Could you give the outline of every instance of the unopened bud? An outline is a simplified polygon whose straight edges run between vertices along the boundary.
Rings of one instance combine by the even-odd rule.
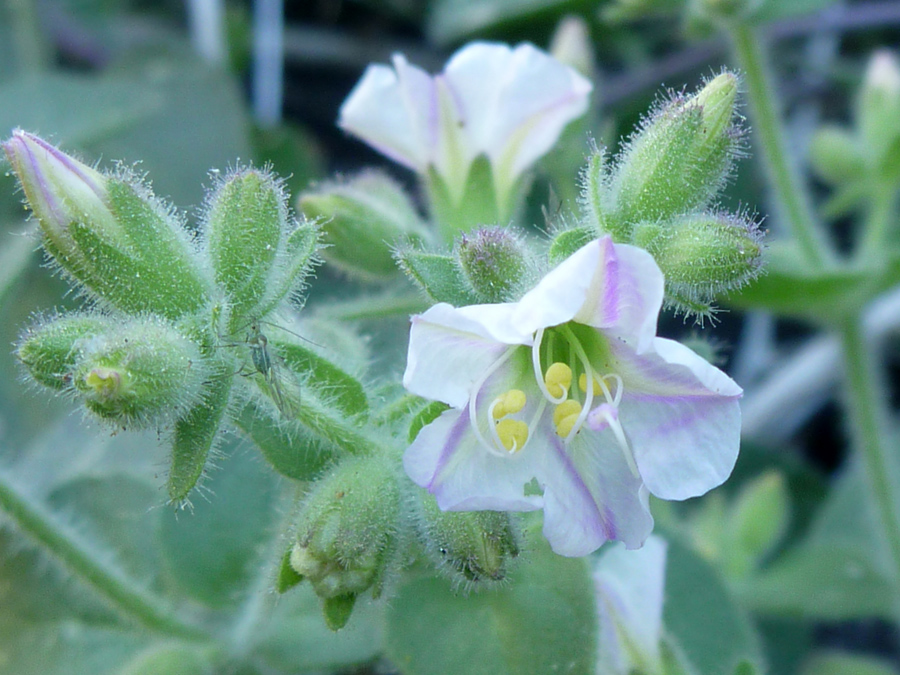
[[[418,529],[428,555],[436,567],[458,584],[465,586],[482,586],[506,579],[520,551],[520,535],[511,515],[505,512],[491,511],[458,512],[441,510],[433,496],[425,491],[418,491],[417,495],[420,506],[418,517]]]
[[[609,205],[610,219],[615,222],[606,228],[625,243],[630,226],[641,221],[653,221],[682,215],[706,206],[721,188],[729,172],[740,143],[740,134],[735,122],[735,103],[738,87],[738,76],[726,71],[707,83],[698,93],[690,97],[676,96],[658,109],[647,121],[618,159],[612,179],[597,187],[606,193],[598,197],[588,196],[588,200],[595,200]]]
[[[287,235],[288,223],[286,197],[282,185],[268,172],[244,168],[228,176],[218,187],[211,197],[205,219],[206,240],[215,278],[232,302],[232,325],[246,325],[248,316],[255,316],[264,296],[270,287],[270,278],[279,256],[283,254],[283,240]]]
[[[105,176],[76,160],[34,135],[17,129],[3,147],[45,236],[44,247],[59,265],[94,294],[116,307],[130,313],[150,311],[173,319],[201,308],[208,298],[208,287],[182,225],[137,179],[124,173],[118,176]]]
[[[110,332],[114,328],[111,320],[101,315],[83,314],[79,313],[55,318],[48,322],[40,321],[28,329],[19,341],[16,351],[16,355],[37,383],[59,391],[65,389],[73,385],[73,372],[80,357],[83,346],[97,336]]]
[[[818,129],[812,138],[809,146],[810,162],[813,169],[820,178],[830,184],[835,185],[858,180],[865,172],[865,158],[856,139],[843,129],[833,126],[826,126]]]
[[[498,227],[478,229],[468,235],[461,235],[456,247],[456,256],[464,277],[481,303],[497,303],[513,299],[527,272],[527,253],[523,245],[510,230]]]
[[[310,582],[318,595],[325,601],[356,596],[370,590],[375,598],[381,593],[387,569],[397,551],[397,520],[399,516],[399,489],[393,467],[386,457],[379,456],[347,458],[329,475],[315,483],[303,506],[297,528],[297,540],[290,553],[290,563],[295,572]]]
[[[399,268],[435,302],[445,302],[457,307],[479,303],[479,299],[462,273],[457,259],[452,256],[426,252],[407,246],[397,250],[394,255]]]
[[[736,289],[758,276],[762,267],[762,244],[758,224],[751,219],[734,215],[712,213],[686,216],[667,222],[640,223],[635,227],[634,243],[652,254],[664,275],[666,283],[666,299],[677,308],[688,313],[707,314],[710,302],[718,295]]]
[[[896,171],[895,166],[899,163],[897,146],[900,133],[897,122],[900,117],[900,64],[895,54],[887,50],[880,50],[875,53],[870,60],[865,79],[857,101],[857,116],[860,133],[872,165],[882,170],[893,170],[891,177],[895,178]]]
[[[161,320],[140,319],[107,333],[83,340],[79,345],[80,353],[73,375],[73,384],[91,412],[118,425],[130,427],[144,427],[168,420],[176,420],[202,399],[204,384],[210,376],[197,345]]]
[[[590,27],[583,17],[575,15],[567,15],[561,20],[553,34],[549,48],[550,54],[560,62],[571,67],[589,79],[593,79],[595,68],[593,44],[590,34]]]
[[[393,180],[381,171],[369,170],[347,181],[326,183],[300,196],[298,204],[300,210],[309,218],[320,222],[327,248],[322,252],[327,261],[353,276],[366,280],[388,279],[398,273],[391,250],[400,241],[422,241],[425,236],[425,227],[405,191]]]

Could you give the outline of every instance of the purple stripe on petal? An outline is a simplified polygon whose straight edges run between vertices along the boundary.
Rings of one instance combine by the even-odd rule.
[[[423,487],[431,491],[448,462],[455,452],[468,431],[469,423],[469,418],[468,409],[464,409],[460,413],[459,417],[452,427],[435,466],[435,470],[431,480],[428,484]]]
[[[54,159],[64,166],[64,167],[78,176],[98,197],[103,198],[105,195],[104,189],[95,182],[93,177],[87,174],[83,169],[83,165],[61,151],[57,148],[38,137],[30,134],[22,134],[30,140],[40,146]]]
[[[575,488],[582,498],[593,507],[596,517],[591,519],[592,524],[599,525],[599,530],[596,526],[591,529],[611,540],[616,539],[616,530],[611,513],[605,508],[601,509],[599,505],[566,451],[562,441],[557,437],[553,437],[550,444],[562,467],[570,478],[568,482]]]
[[[619,303],[621,290],[619,262],[611,238],[605,237],[600,242],[602,249],[600,253],[601,259],[605,262],[604,273],[603,316],[604,324],[615,324],[619,319]]]

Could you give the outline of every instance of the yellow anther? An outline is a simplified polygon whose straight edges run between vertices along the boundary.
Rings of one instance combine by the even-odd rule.
[[[560,437],[565,438],[570,434],[578,419],[579,414],[575,414],[569,415],[560,420],[556,425],[556,432]]]
[[[572,381],[572,373],[571,369],[568,365],[561,362],[555,362],[549,366],[545,374],[545,384],[550,395],[555,398],[562,397],[570,388]]]
[[[587,392],[587,375],[583,372],[579,377],[579,388],[581,392]],[[593,379],[593,388],[592,395],[597,396],[601,394],[602,392],[600,385],[596,379]]]
[[[528,437],[528,425],[524,422],[520,420],[510,419],[504,419],[497,423],[496,428],[497,435],[506,450],[513,452],[521,449],[527,441]]]
[[[492,413],[495,420],[498,420],[509,414],[513,414],[519,412],[524,408],[526,401],[526,396],[523,391],[516,389],[512,389],[501,395],[496,401],[492,409]]]
[[[558,426],[563,419],[572,415],[578,416],[583,408],[576,400],[569,399],[557,406],[554,411],[553,418],[554,425]]]

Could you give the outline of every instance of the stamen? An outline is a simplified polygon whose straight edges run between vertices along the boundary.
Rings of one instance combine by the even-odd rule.
[[[637,478],[639,474],[630,446],[625,436],[624,431],[618,419],[618,413],[617,408],[612,404],[606,403],[600,405],[589,413],[588,426],[595,431],[600,431],[607,427],[612,431],[628,465],[633,475]],[[602,425],[605,421],[606,426]]]
[[[595,380],[595,372],[583,347],[573,331],[567,326],[563,326],[562,328],[572,348],[580,361],[586,377],[586,382]],[[569,432],[565,437],[564,442],[569,443],[579,431],[585,420],[591,408],[594,396],[593,386],[589,388],[585,386],[586,392],[585,401],[581,411],[573,424]],[[601,381],[601,387],[604,386]]]
[[[541,328],[536,332],[533,346],[532,347],[532,363],[535,380],[545,399],[554,404],[559,404],[566,400],[568,387],[560,396],[555,396],[549,391],[544,379],[540,361],[540,349],[544,334],[545,329]],[[569,385],[572,383],[570,379]]]
[[[511,454],[521,450],[527,442],[529,435],[529,429],[527,424],[521,420],[509,419],[504,419],[496,424],[496,434],[501,445]]]
[[[489,366],[473,387],[469,400],[468,407],[470,424],[473,431],[480,444],[493,454],[499,456],[505,456],[497,447],[501,445],[492,421],[489,421],[494,443],[489,443],[479,428],[476,405],[477,397],[488,378],[507,361],[519,346],[515,345],[510,347],[493,363]],[[496,399],[492,404],[491,408],[498,403]]]
[[[524,407],[527,400],[524,392],[517,389],[512,389],[499,397],[493,402],[490,408],[490,416],[495,420],[499,420],[509,414],[514,414],[520,412]]]
[[[548,391],[553,398],[565,397],[567,395],[572,382],[572,370],[568,365],[561,362],[554,362],[548,368],[544,376],[544,380]]]
[[[561,420],[572,415],[577,415],[581,412],[582,408],[581,404],[571,398],[556,407],[554,411],[553,419],[554,425],[558,426]]]

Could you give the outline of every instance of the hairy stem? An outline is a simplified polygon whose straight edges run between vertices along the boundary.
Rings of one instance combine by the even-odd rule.
[[[161,606],[157,600],[140,589],[135,584],[101,561],[46,510],[37,502],[14,487],[14,482],[8,474],[0,472],[0,508],[15,522],[18,527],[56,557],[70,572],[94,588],[103,596],[124,616],[155,632],[193,641],[209,640],[210,636],[199,628],[184,622]]]
[[[808,264],[817,268],[825,266],[831,256],[831,251],[821,232],[813,212],[808,192],[794,163],[789,159],[771,76],[758,38],[748,26],[734,25],[730,31],[735,58],[744,72],[753,125],[762,148],[769,179],[793,235],[799,245]]]
[[[860,317],[851,315],[840,325],[840,336],[844,362],[846,385],[846,405],[854,449],[862,460],[866,478],[880,526],[892,559],[895,575],[900,578],[900,492],[896,483],[894,461],[885,442],[887,412],[883,406],[885,392],[878,375],[871,345],[866,341]]]

